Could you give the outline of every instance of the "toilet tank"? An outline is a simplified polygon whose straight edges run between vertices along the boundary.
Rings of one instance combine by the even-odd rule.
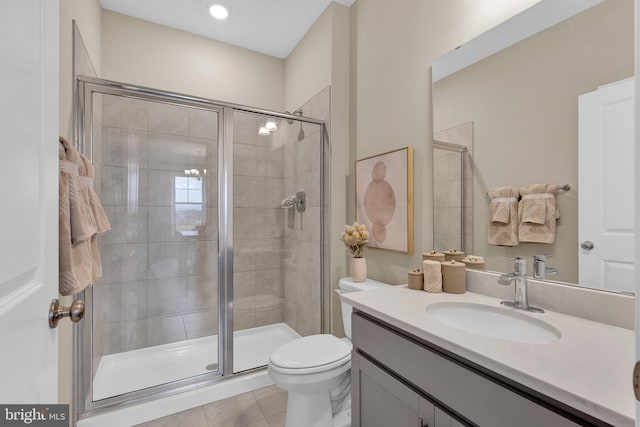
[[[388,286],[392,286],[389,284],[377,281],[371,279],[367,279],[363,282],[354,282],[351,277],[347,277],[339,279],[339,288],[335,291],[340,294],[374,289]],[[348,338],[351,339],[351,320],[352,306],[341,299],[342,312],[342,316],[345,333]]]

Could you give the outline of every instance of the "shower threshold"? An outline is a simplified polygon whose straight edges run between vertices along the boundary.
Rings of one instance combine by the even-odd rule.
[[[96,401],[163,384],[207,373],[218,368],[218,336],[216,335],[107,355],[101,358],[97,369],[93,385],[93,400]],[[285,323],[280,323],[233,332],[234,351],[233,364],[235,373],[268,365],[270,355],[275,348],[301,336]]]

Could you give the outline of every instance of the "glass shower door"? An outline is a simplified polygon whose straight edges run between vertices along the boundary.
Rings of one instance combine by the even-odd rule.
[[[321,204],[320,199],[322,133],[320,125],[291,119],[284,119],[254,112],[234,110],[233,115],[233,309],[233,372],[236,373],[266,366],[272,351],[281,345],[298,337],[321,332]],[[292,197],[299,193],[304,193],[304,208],[297,209]],[[268,122],[271,126],[271,132],[264,132]]]
[[[92,352],[91,364],[93,374],[92,401],[99,401],[207,374],[220,375],[218,336],[219,330],[217,161],[221,110],[211,106],[132,94],[122,91],[92,91],[86,102],[90,107],[91,127],[85,143],[85,152],[90,151],[96,170],[96,187],[112,226],[99,242],[103,266],[103,279],[93,287]]]

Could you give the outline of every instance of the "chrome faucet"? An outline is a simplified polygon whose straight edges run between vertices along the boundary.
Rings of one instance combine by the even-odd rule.
[[[552,268],[546,267],[546,261],[547,255],[534,255],[533,274],[533,279],[545,280],[546,276],[558,274],[557,268]]]
[[[513,281],[515,285],[515,296],[514,301],[502,301],[501,304],[518,309],[539,313],[544,313],[544,310],[535,307],[529,306],[527,295],[527,260],[524,258],[516,257],[514,260],[514,272],[500,275],[497,283],[509,286]]]

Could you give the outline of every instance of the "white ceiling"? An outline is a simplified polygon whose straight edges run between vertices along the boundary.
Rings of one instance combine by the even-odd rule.
[[[116,12],[196,34],[280,58],[286,58],[303,36],[331,2],[331,0],[134,0],[100,0],[102,7]],[[229,17],[222,22],[211,17],[207,9],[213,4],[221,4],[229,10]],[[334,0],[349,7],[356,0]]]

